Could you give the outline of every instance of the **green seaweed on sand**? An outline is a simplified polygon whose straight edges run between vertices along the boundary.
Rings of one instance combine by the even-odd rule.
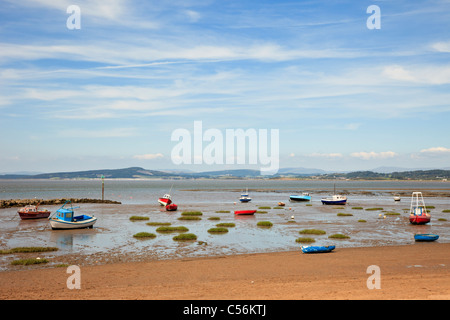
[[[149,217],[139,216],[131,216],[129,219],[132,221],[145,220],[149,220]]]
[[[300,237],[295,240],[298,243],[312,243],[316,241],[312,238],[306,237]]]
[[[195,234],[191,233],[187,233],[185,234],[180,234],[176,236],[173,237],[173,240],[178,241],[182,241],[197,240],[197,236]]]
[[[273,225],[273,223],[269,221],[259,221],[257,224],[257,226],[262,227],[272,227]]]
[[[317,229],[304,229],[299,231],[299,234],[313,234],[318,235],[325,234],[327,233],[323,230]]]
[[[181,215],[186,216],[198,216],[203,215],[203,213],[199,211],[185,211],[184,213],[183,211]]]
[[[11,265],[27,265],[38,264],[47,263],[50,261],[46,259],[34,258],[30,258],[28,259],[23,259],[15,260],[11,262]]]
[[[235,227],[235,223],[220,223],[215,225],[217,226],[215,227],[228,227],[226,228],[231,227]]]
[[[0,254],[4,254],[23,253],[29,253],[57,251],[59,249],[56,247],[17,247],[15,248],[8,249],[2,250],[0,250]]]
[[[338,239],[349,239],[350,237],[346,235],[342,234],[335,234],[331,235],[327,238]]]
[[[151,226],[169,226],[172,224],[168,222],[147,222],[146,225]]]
[[[155,234],[146,232],[141,232],[134,234],[133,237],[138,238],[155,238],[156,236]]]
[[[207,232],[212,233],[227,233],[228,231],[228,229],[223,227],[217,227],[215,228],[211,228],[207,230]]]
[[[353,214],[349,213],[338,213],[337,216],[353,216]]]
[[[187,232],[190,230],[186,227],[182,226],[177,226],[173,227],[169,226],[161,226],[156,229],[156,232],[164,233],[175,232]]]

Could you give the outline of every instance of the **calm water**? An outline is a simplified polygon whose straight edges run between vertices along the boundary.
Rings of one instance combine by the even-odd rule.
[[[299,250],[300,245],[294,241],[300,236],[298,231],[307,228],[323,229],[327,235],[313,236],[316,245],[335,245],[340,247],[372,246],[414,244],[414,233],[435,233],[440,235],[439,242],[450,242],[450,214],[441,211],[450,208],[450,182],[426,182],[340,181],[336,182],[337,193],[347,193],[348,203],[345,207],[323,206],[319,199],[333,193],[333,182],[327,181],[236,180],[105,180],[105,199],[122,201],[122,205],[78,204],[77,214],[92,214],[99,218],[93,229],[73,230],[51,230],[47,219],[23,221],[18,217],[17,208],[0,209],[0,249],[22,246],[55,246],[61,249],[51,255],[56,263],[64,262],[64,255],[82,255],[85,262],[151,258],[160,259],[229,254]],[[0,181],[0,199],[6,199],[101,198],[101,180],[52,180]],[[410,194],[414,191],[430,191],[442,193],[436,197],[425,197],[425,205],[433,205],[431,223],[423,226],[414,226],[409,223],[407,210],[410,205]],[[160,234],[155,231],[157,227],[146,226],[147,221],[170,222],[174,226],[185,226],[198,237],[198,241],[182,243],[172,240],[173,234]],[[157,202],[158,197],[170,192],[179,209],[175,212],[164,212]],[[256,209],[260,206],[270,206],[266,213],[240,218],[232,214],[235,209]],[[310,203],[289,203],[289,195],[305,191],[311,192],[313,199]],[[225,234],[211,234],[206,231],[221,222],[232,222],[236,224]],[[203,213],[201,221],[179,221],[182,211],[197,210]],[[133,238],[133,234],[143,231],[158,234],[155,239],[141,240]],[[384,218],[385,212],[351,209],[356,206],[365,208],[381,207],[386,211],[394,211],[400,215],[388,215]],[[253,201],[246,204],[239,203],[240,192],[248,188]],[[0,259],[0,270],[7,269],[13,255],[2,255]],[[327,237],[335,232],[351,236],[346,240],[332,240]],[[256,222],[266,220],[273,222],[272,229],[257,227]],[[392,192],[407,192],[400,202],[393,202]],[[131,215],[147,216],[150,220],[133,222],[128,219]],[[287,204],[283,209],[273,209],[280,200]],[[336,216],[340,212],[353,214],[346,217]],[[45,206],[53,212],[60,206]],[[219,210],[227,210],[231,213],[215,213]],[[207,220],[211,217],[219,217],[221,220]],[[449,220],[439,222],[439,218]],[[358,222],[361,218],[367,222]]]

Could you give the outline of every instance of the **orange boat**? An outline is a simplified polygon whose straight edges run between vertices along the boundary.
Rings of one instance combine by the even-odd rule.
[[[252,215],[257,211],[255,210],[236,210],[238,211],[234,211],[235,215]]]
[[[39,205],[33,206],[35,205],[28,205],[18,210],[18,213],[21,219],[25,220],[30,219],[35,219],[48,218],[51,212],[49,210],[45,209],[38,209]]]

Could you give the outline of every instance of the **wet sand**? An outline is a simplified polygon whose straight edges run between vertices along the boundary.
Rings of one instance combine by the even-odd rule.
[[[65,267],[40,267],[34,268],[24,267],[17,271],[0,272],[0,300],[13,299],[102,299],[197,300],[269,300],[328,299],[381,299],[386,300],[409,299],[417,300],[428,299],[450,299],[450,244],[434,242],[397,246],[338,248],[333,252],[321,254],[303,254],[298,250],[285,252],[231,255],[210,257],[144,261],[81,266],[81,289],[67,289],[68,274]],[[372,273],[367,273],[367,268],[373,264],[380,268],[380,289],[368,289],[367,282]]]

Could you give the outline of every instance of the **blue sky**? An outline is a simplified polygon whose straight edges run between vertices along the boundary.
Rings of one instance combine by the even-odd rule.
[[[316,1],[188,1],[147,1],[117,0],[101,1],[1,0],[0,8],[0,172],[31,171],[48,172],[141,166],[148,169],[187,169],[197,171],[251,167],[234,165],[173,165],[170,152],[177,143],[170,140],[172,132],[179,128],[193,130],[194,121],[202,121],[203,129],[279,129],[280,167],[304,167],[331,170],[367,170],[382,166],[414,168],[450,168],[450,1]],[[69,30],[65,24],[71,14],[65,11],[71,5],[78,5],[81,11],[80,29]],[[381,11],[381,29],[368,29],[366,23],[371,14],[365,11],[370,5],[377,5]]]

